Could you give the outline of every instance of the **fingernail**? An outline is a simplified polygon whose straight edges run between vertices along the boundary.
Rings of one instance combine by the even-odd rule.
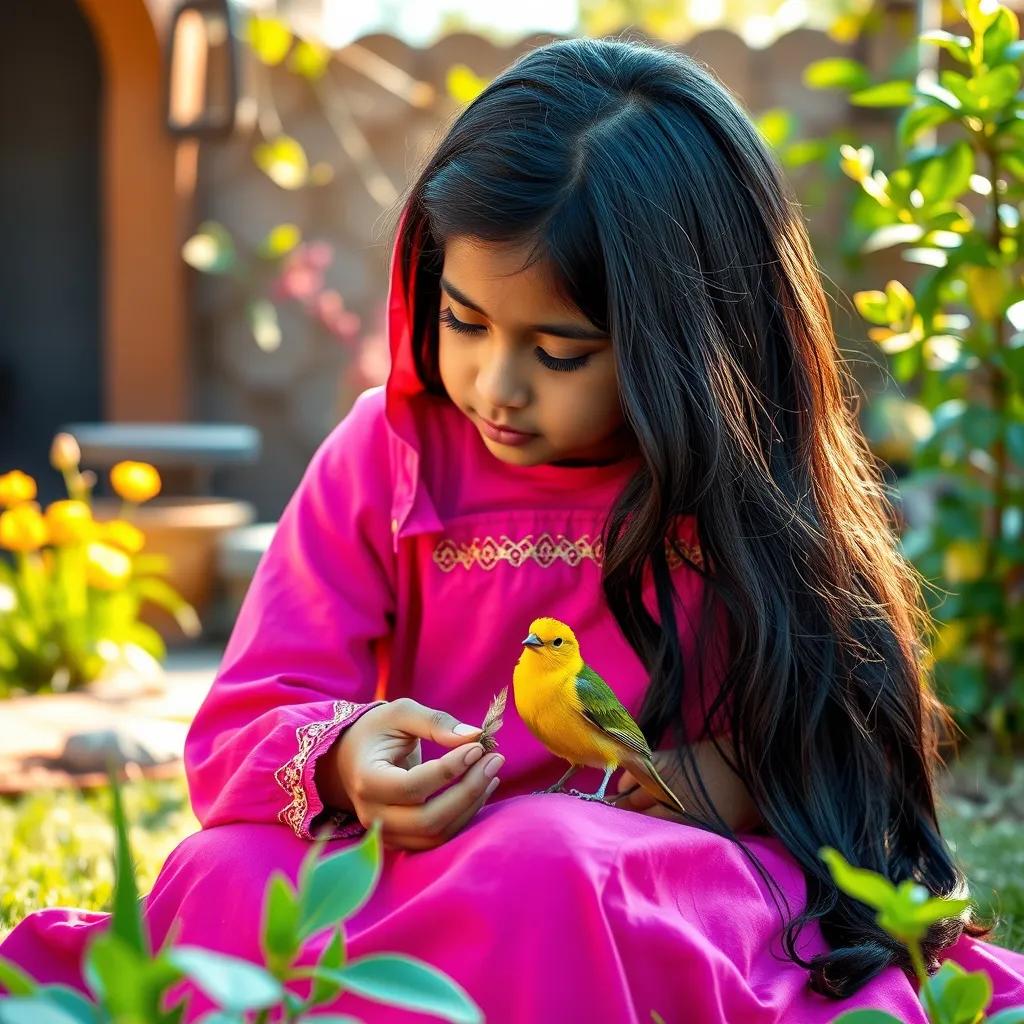
[[[460,724],[453,728],[454,733],[458,735],[470,735],[481,731],[478,727],[474,727],[467,724]]]
[[[500,783],[501,779],[493,779],[488,785],[485,791],[485,797],[491,795],[498,787]]]
[[[487,776],[492,778],[500,770],[506,759],[500,755],[495,755],[487,764],[484,769],[484,774]]]
[[[482,756],[484,752],[482,747],[478,745],[473,745],[467,752],[464,758],[464,763],[468,766],[474,764]]]

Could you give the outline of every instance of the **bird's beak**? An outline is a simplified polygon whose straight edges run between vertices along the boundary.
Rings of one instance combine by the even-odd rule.
[[[522,642],[523,646],[539,647],[543,646],[543,642],[536,634],[531,632]]]

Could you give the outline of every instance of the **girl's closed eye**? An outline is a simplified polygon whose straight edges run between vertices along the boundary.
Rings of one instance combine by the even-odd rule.
[[[552,356],[539,346],[534,348],[534,355],[541,364],[555,371],[566,372],[578,369],[589,361],[591,353],[587,353],[580,356],[569,358],[559,358]],[[442,324],[457,333],[472,334],[477,334],[487,330],[483,325],[467,323],[456,318],[450,306],[440,313],[439,319]]]

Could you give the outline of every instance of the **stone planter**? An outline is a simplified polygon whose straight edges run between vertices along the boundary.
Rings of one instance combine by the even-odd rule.
[[[217,551],[222,538],[229,532],[252,523],[256,512],[251,504],[240,500],[211,497],[158,497],[134,509],[131,519],[147,536],[144,552],[165,555],[171,560],[167,580],[195,609],[205,627],[218,588]],[[168,643],[177,644],[187,642],[173,618],[161,609],[146,604],[141,618],[157,629]],[[121,511],[120,499],[96,498],[93,507],[95,519],[102,521],[117,518]]]

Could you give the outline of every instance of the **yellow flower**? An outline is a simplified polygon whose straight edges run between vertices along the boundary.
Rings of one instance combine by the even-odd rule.
[[[45,544],[47,539],[46,523],[36,502],[23,502],[0,514],[0,546],[13,551],[24,552],[35,551]]]
[[[111,484],[119,496],[126,501],[138,503],[145,502],[158,494],[161,488],[161,480],[158,472],[151,464],[132,461],[124,461],[117,464],[111,469],[110,476]]]
[[[131,561],[128,555],[114,547],[101,542],[93,542],[86,547],[86,577],[89,585],[101,590],[116,590],[123,586],[131,576]]]
[[[51,445],[50,454],[50,462],[53,467],[60,472],[65,473],[77,468],[81,459],[81,453],[79,445],[74,436],[64,431],[56,434]]]
[[[132,524],[122,519],[116,519],[103,524],[102,531],[102,539],[111,544],[130,554],[135,554],[141,550],[145,542],[145,535],[141,530]]]
[[[80,500],[62,500],[51,503],[46,509],[45,518],[49,533],[51,543],[59,545],[72,544],[91,539],[95,531],[95,527],[89,505]]]
[[[0,476],[0,506],[13,506],[23,502],[31,502],[37,497],[37,488],[35,480],[31,477],[19,470],[13,470]]]

